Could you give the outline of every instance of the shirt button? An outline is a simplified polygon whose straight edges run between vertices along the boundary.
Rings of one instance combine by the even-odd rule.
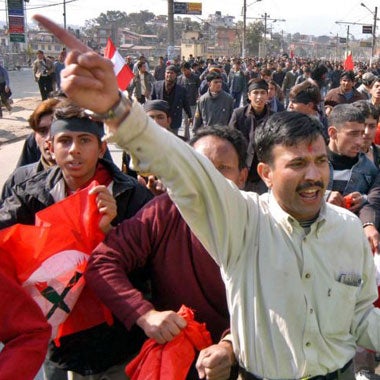
[[[311,343],[310,342],[306,342],[306,347],[310,347],[311,345]]]
[[[310,314],[313,314],[314,311],[313,308],[310,308]]]
[[[312,276],[311,275],[310,273],[306,273],[305,277],[308,279]]]

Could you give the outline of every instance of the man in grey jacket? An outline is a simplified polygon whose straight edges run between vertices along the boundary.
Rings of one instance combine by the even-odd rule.
[[[194,117],[193,130],[194,132],[202,126],[224,125],[228,125],[230,119],[234,108],[234,99],[222,89],[222,77],[220,73],[216,72],[212,72],[206,76],[209,87],[208,91],[203,95],[200,98],[197,105]]]

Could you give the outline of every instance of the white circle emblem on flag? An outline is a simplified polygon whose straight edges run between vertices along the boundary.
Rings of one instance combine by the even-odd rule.
[[[75,250],[66,250],[53,255],[44,261],[39,268],[31,274],[31,276],[22,284],[24,288],[32,297],[42,310],[48,321],[52,326],[52,338],[56,337],[58,326],[64,322],[73,308],[84,286],[84,280],[83,275],[89,256],[88,254]]]

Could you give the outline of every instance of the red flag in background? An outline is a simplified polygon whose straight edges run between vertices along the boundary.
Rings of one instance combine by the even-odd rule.
[[[353,54],[349,53],[344,62],[344,70],[345,70],[349,71],[354,69],[354,64],[352,55]]]
[[[4,230],[0,231],[0,265],[6,273],[16,279],[39,305],[47,319],[53,328],[52,337],[57,338],[100,324],[112,318],[110,313],[91,292],[85,285],[83,275],[89,256],[98,243],[103,240],[104,235],[98,226],[101,217],[96,206],[96,195],[89,195],[88,191],[96,184],[95,180],[90,186],[37,213],[35,226],[17,224]]]
[[[120,90],[126,90],[134,76],[133,72],[130,69],[125,63],[125,61],[118,51],[110,38],[108,38],[107,44],[104,52],[104,56],[112,61],[114,65],[114,72],[117,78],[118,86]]]

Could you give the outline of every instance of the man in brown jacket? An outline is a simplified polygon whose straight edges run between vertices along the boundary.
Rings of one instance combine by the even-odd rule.
[[[355,76],[353,71],[343,71],[340,76],[340,86],[336,88],[332,89],[326,94],[325,101],[325,105],[332,108],[338,104],[342,104],[351,103],[356,102],[354,101],[365,99],[363,95],[354,88],[354,84]]]

